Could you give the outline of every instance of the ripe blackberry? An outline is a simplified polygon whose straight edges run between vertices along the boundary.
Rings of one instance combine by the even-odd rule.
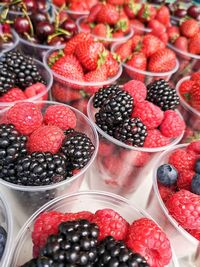
[[[93,101],[93,105],[95,108],[102,107],[105,100],[107,100],[110,95],[114,94],[118,91],[122,91],[121,90],[118,84],[112,84],[114,85],[107,86],[100,89],[99,91],[95,93]]]
[[[24,55],[17,51],[11,51],[6,53],[2,56],[0,60],[6,69],[14,74],[15,74],[16,80],[16,86],[18,86],[22,89],[24,89],[28,87],[37,82],[45,83],[41,75],[40,74],[36,65],[34,62],[33,58]]]
[[[41,185],[47,185],[59,182],[64,180],[68,177],[73,175],[67,172],[67,165],[66,158],[62,155],[56,154],[52,154],[48,152],[35,152],[19,159],[16,165],[16,178],[14,183],[24,185],[38,186]]]
[[[162,79],[150,83],[147,87],[147,100],[153,103],[158,106],[164,111],[171,109],[174,110],[179,104],[179,97],[177,94],[175,89],[170,87],[169,83],[166,81]]]
[[[118,241],[113,238],[114,237],[108,236],[110,237],[107,237],[99,243],[98,248],[98,260],[95,265],[95,267],[114,266],[124,266],[145,267],[149,267],[149,265],[146,261],[144,257],[137,253],[132,252],[131,250],[127,248],[123,241]]]
[[[15,87],[15,75],[6,69],[3,65],[4,64],[0,64],[0,96],[1,96],[6,93],[12,88]]]
[[[129,145],[131,145],[135,147],[142,147],[144,144],[145,139],[147,135],[147,131],[146,127],[139,118],[130,118],[132,119],[127,119],[122,122],[118,127],[116,127],[114,135],[115,138]]]
[[[116,126],[108,124],[108,121],[111,121],[113,117],[112,118],[112,114],[101,112],[99,112],[95,114],[95,117],[96,123],[98,126],[99,127],[106,133],[111,136],[113,136],[116,128]]]
[[[82,168],[88,163],[92,156],[95,149],[95,148],[90,139],[86,134],[79,132],[75,131],[71,131],[73,132],[68,133],[65,138],[61,147],[61,153],[62,153],[66,156],[67,160],[69,163],[69,168],[73,170],[74,169],[80,169]]]

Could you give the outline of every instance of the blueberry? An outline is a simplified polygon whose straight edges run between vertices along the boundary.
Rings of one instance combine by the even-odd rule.
[[[199,174],[200,174],[200,159],[198,159],[195,164],[195,172]]]
[[[0,259],[2,258],[4,250],[6,243],[7,238],[7,234],[5,230],[1,225],[0,228]]]
[[[191,187],[191,191],[195,194],[200,195],[200,174],[195,174],[192,179]]]
[[[169,186],[176,183],[178,175],[178,173],[177,171],[172,165],[168,164],[164,164],[160,166],[157,170],[157,178],[160,183],[166,186]]]

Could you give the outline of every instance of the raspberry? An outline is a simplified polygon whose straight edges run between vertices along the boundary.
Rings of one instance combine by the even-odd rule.
[[[61,105],[51,105],[53,106],[49,106],[46,111],[44,116],[44,120],[45,124],[50,125],[54,125],[59,127],[63,130],[68,130],[66,129],[72,128],[72,129],[76,127],[76,116],[74,112],[69,108],[67,106]]]
[[[189,153],[189,151],[193,152],[197,154],[200,154],[200,141],[193,141],[195,142],[191,142],[187,147],[186,149]]]
[[[26,98],[26,97],[24,93],[21,89],[17,88],[13,88],[11,89],[6,93],[2,96],[0,98],[0,102],[13,102],[23,100],[27,99]]]
[[[174,194],[166,203],[166,205],[171,216],[175,218],[179,225],[180,224],[183,228],[190,229],[200,229],[200,196],[192,193],[189,191],[182,189]]]
[[[175,138],[181,135],[183,132],[185,128],[185,123],[181,117],[175,111],[171,110],[168,110],[164,112],[164,118],[160,126],[160,130],[163,135],[170,138]]]
[[[195,72],[197,73],[193,73],[191,77],[191,80],[196,81],[200,81],[200,72]]]
[[[146,138],[144,143],[144,147],[154,148],[157,147],[168,146],[166,145],[170,144],[170,139],[162,135],[162,133],[157,129],[152,129],[154,130],[149,130]]]
[[[57,153],[59,150],[65,137],[64,133],[63,132],[59,127],[55,126],[42,126],[39,128],[31,134],[29,139],[27,145],[28,148],[30,153],[35,152],[50,152],[53,154]]]
[[[175,187],[173,186],[167,187],[169,186],[165,186],[160,183],[158,183],[158,187],[160,195],[164,203],[175,193]]]
[[[195,165],[196,156],[193,153],[185,151],[186,150],[180,149],[178,149],[172,153],[169,158],[169,164],[173,165],[177,170],[178,172],[186,170],[193,170]]]
[[[46,86],[43,84],[39,82],[36,83],[26,88],[24,92],[27,98],[30,98],[40,94],[45,91],[46,91]],[[42,96],[42,100],[47,100],[48,98],[48,93],[47,93]]]
[[[14,125],[18,131],[22,134],[28,135],[30,134],[42,125],[43,119],[42,113],[41,112],[38,108],[36,104],[29,102],[21,102],[23,103],[18,103],[9,109],[7,113],[7,117],[10,123]]]
[[[132,117],[136,117],[140,118],[146,127],[150,130],[158,127],[161,123],[164,117],[164,113],[160,108],[153,104],[147,101],[143,101],[143,102],[137,104],[133,110],[132,115]]]
[[[158,225],[151,220],[147,218],[142,218],[133,222],[129,228],[127,239],[126,243],[129,248],[138,253],[142,255],[147,261],[150,266],[158,267],[168,265],[172,258],[172,253],[169,240],[164,232],[160,229]]]
[[[177,185],[180,190],[183,189],[190,191],[191,191],[191,185],[192,179],[195,174],[195,172],[191,170],[184,170],[180,172],[179,172],[178,176]]]
[[[200,241],[200,229],[196,229],[188,230],[186,229],[190,234],[198,240]]]
[[[100,240],[103,239],[108,236],[111,236],[117,240],[124,240],[127,234],[128,229],[129,225],[127,221],[118,214],[118,213],[111,209],[103,209],[95,212],[93,219],[92,218],[91,222],[96,223],[99,227],[100,231],[99,238]]]
[[[189,80],[185,80],[187,81],[182,82],[179,88],[179,92],[182,97],[183,97],[187,102],[189,98],[189,94],[194,83],[194,81]]]
[[[64,214],[66,215],[66,221],[71,221],[79,219],[81,219],[90,220],[88,221],[92,220],[93,216],[94,216],[94,214],[88,211],[79,211],[81,212],[73,213],[68,213]]]
[[[128,92],[132,97],[135,105],[139,103],[140,102],[144,101],[147,95],[147,90],[145,84],[140,81],[134,80],[132,80],[123,85],[124,90]]]

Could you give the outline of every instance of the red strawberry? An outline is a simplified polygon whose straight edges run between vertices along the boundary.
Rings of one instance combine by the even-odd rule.
[[[75,1],[71,1],[69,7],[70,10],[75,11],[81,12],[82,11],[87,11],[88,9],[88,7],[85,1],[81,0],[77,0]]]
[[[68,130],[66,129],[72,128],[72,129],[76,127],[76,116],[74,112],[69,108],[67,106],[61,105],[52,105],[47,108],[44,115],[44,123],[47,125],[53,125],[57,126],[63,130]]]
[[[186,229],[190,234],[198,240],[200,241],[200,229],[196,229],[188,230]]]
[[[200,72],[194,72],[196,73],[192,73],[191,78],[192,81],[200,81]]]
[[[164,113],[159,107],[148,101],[144,101],[139,103],[134,107],[132,114],[132,117],[136,117],[140,118],[146,127],[150,130],[158,127],[161,123],[164,117]]]
[[[149,71],[156,72],[164,72],[171,71],[176,65],[176,57],[175,53],[171,50],[167,48],[163,48],[165,49],[160,50],[155,53],[150,57],[148,67]]]
[[[38,82],[26,88],[24,92],[27,98],[30,98],[40,94],[45,91],[46,91],[46,87],[44,84]],[[42,98],[43,100],[47,100],[48,98],[48,93],[46,92],[47,93],[43,95]]]
[[[200,33],[197,33],[194,37],[190,39],[189,45],[189,49],[188,49],[190,53],[198,55],[200,55]]]
[[[80,22],[80,26],[81,32],[88,33],[88,34],[91,33],[91,29],[89,24],[87,22],[83,21],[84,22]]]
[[[129,228],[127,236],[127,240],[126,242],[127,246],[135,252],[141,254],[147,261],[150,266],[155,267],[159,267],[164,266],[169,264],[172,258],[172,253],[170,245],[170,241],[168,239],[166,235],[163,231],[155,222],[150,219],[146,218],[141,218],[134,221]]]
[[[0,98],[0,102],[13,102],[27,99],[26,95],[24,93],[21,89],[17,88],[13,88],[11,89],[6,93],[2,96]]]
[[[177,38],[174,44],[174,46],[182,51],[187,52],[188,50],[188,39],[185,37],[181,36]]]
[[[98,0],[85,0],[86,3],[88,7],[88,10],[92,10],[90,9],[97,4],[98,4]]]
[[[163,5],[157,10],[157,13],[155,18],[160,22],[167,27],[168,25],[169,27],[170,21],[170,12],[167,6]]]
[[[182,149],[177,149],[170,155],[169,160],[169,164],[173,165],[177,170],[178,172],[186,170],[193,170],[195,165],[196,159],[196,157],[194,153],[188,151],[188,152]]]
[[[140,81],[134,80],[132,80],[124,84],[123,89],[129,93],[132,97],[134,101],[134,105],[136,105],[140,102],[142,102],[146,99],[147,93],[147,89],[145,85],[145,84]]]
[[[113,56],[112,53],[108,52],[108,55],[106,56],[105,63],[104,63],[107,69],[107,75],[108,77],[112,77],[116,75],[118,73],[119,69],[119,65],[117,61]]]
[[[158,183],[158,187],[160,195],[164,203],[175,193],[175,190],[173,186],[168,187],[163,185],[164,184]]]
[[[112,236],[113,237],[117,240],[123,240],[126,238],[129,225],[127,221],[118,214],[118,213],[111,209],[104,209],[96,211],[91,221],[91,222],[96,223],[99,227],[100,230],[99,237],[100,240],[103,239],[108,236]]]
[[[105,38],[110,37],[108,38],[112,37],[109,25],[106,25],[102,23],[98,23],[100,24],[95,25],[94,29],[93,27],[91,33],[94,35]]]
[[[165,48],[165,44],[158,38],[155,36],[151,34],[148,34],[144,36],[143,41],[143,46],[142,50],[144,54],[145,53],[147,57],[149,57],[159,50],[161,50]]]
[[[181,24],[180,28],[182,35],[183,35],[188,38],[192,38],[193,37],[199,32],[199,28],[198,21],[197,21],[194,19],[189,19],[185,21]]]
[[[52,91],[52,95],[55,100],[55,101],[64,103],[68,103],[72,101],[75,101],[80,99],[85,96],[82,96],[82,90],[81,92],[78,90],[73,90],[72,88],[65,86],[67,85],[62,85],[61,83],[57,82],[53,84]]]
[[[189,229],[200,229],[200,196],[192,193],[186,190],[182,189],[174,194],[166,203],[168,210],[172,217],[174,217],[178,223],[179,224],[184,228]]]
[[[134,31],[134,35],[142,35],[144,34],[145,26],[142,22],[137,19],[134,19],[130,21],[132,28],[133,26]]]
[[[65,0],[53,0],[53,4],[59,7],[60,7],[65,4]]]
[[[123,5],[125,1],[126,0],[107,0],[107,3],[114,5]]]
[[[117,47],[115,53],[120,56],[120,60],[122,61],[126,61],[127,58],[131,55],[132,49],[132,40],[128,40],[128,41],[122,44]]]
[[[93,40],[92,36],[88,33],[80,32],[82,33],[79,33],[70,39],[66,44],[64,49],[64,53],[67,55],[69,55],[73,54],[75,50],[77,45],[79,45],[80,42],[87,41],[91,41]]]
[[[140,20],[140,21],[145,22],[147,22],[155,18],[156,14],[156,10],[155,7],[151,6],[153,5],[146,4],[142,4],[142,6],[137,15]]]
[[[98,3],[92,7],[90,11],[90,13],[87,18],[87,22],[90,23],[94,22],[96,19],[97,15],[101,9],[102,8],[102,4],[100,3]]]
[[[194,81],[190,80],[185,80],[187,81],[182,82],[179,88],[179,92],[182,97],[187,101],[188,101],[191,89],[194,83]]]
[[[184,170],[180,172],[179,171],[178,176],[177,185],[179,189],[179,190],[184,189],[190,191],[191,191],[191,185],[192,179],[195,174],[196,173],[192,170]]]
[[[192,142],[188,145],[186,149],[188,150],[186,151],[190,151],[193,152],[197,154],[200,154],[200,141],[194,141]]]
[[[30,134],[41,126],[43,121],[43,117],[41,112],[38,108],[36,104],[29,102],[22,102],[16,104],[8,110],[7,115],[8,121],[15,126],[18,131],[22,134],[28,135]]]
[[[135,1],[133,0],[128,0],[124,6],[124,10],[128,17],[131,19],[135,18],[135,17],[140,9],[141,8],[141,4],[139,3],[135,3]]]
[[[193,84],[191,89],[190,92],[190,100],[191,106],[195,108],[196,110],[200,111],[200,83],[197,83]]]
[[[96,17],[97,22],[102,23],[106,23],[110,25],[114,25],[118,22],[119,18],[119,13],[116,8],[116,6],[109,4],[103,4],[100,10],[97,15],[97,19]]]
[[[157,35],[158,39],[159,38],[166,46],[168,42],[168,35],[165,31],[164,33],[160,34]]]
[[[31,134],[28,140],[27,145],[28,149],[30,153],[35,152],[50,152],[53,154],[57,153],[59,150],[65,137],[63,131],[59,128],[60,127],[48,125],[50,126],[45,125],[40,127]]]
[[[180,35],[179,27],[175,26],[171,26],[167,28],[167,32],[169,39],[170,42],[172,43],[176,42],[175,41]]]
[[[129,67],[125,67],[125,70],[128,75],[133,79],[137,80],[144,81],[145,76],[144,75],[144,74],[139,73],[138,74],[137,69],[145,72],[147,64],[147,59],[143,52],[136,52],[134,54],[133,52],[131,59],[129,59],[126,63],[126,65]]]
[[[154,129],[152,130],[148,130],[148,132],[147,136],[145,140],[144,147],[153,148],[159,147],[166,146],[170,144],[170,138],[168,138],[162,135],[160,131],[158,129]]]
[[[136,52],[141,50],[143,38],[141,35],[135,35],[130,39],[132,42],[132,49],[135,53],[136,50]]]
[[[148,27],[149,28],[152,30],[151,33],[152,34],[157,36],[161,34],[166,32],[166,28],[162,23],[155,19],[150,21],[149,20]]]

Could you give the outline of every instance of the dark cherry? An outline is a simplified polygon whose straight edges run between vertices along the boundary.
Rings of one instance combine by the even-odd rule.
[[[147,2],[154,4],[162,4],[166,1],[164,0],[150,0]]]
[[[35,0],[23,0],[23,2],[24,2],[26,6],[28,11],[33,12],[37,10],[37,4]]]
[[[187,10],[179,8],[176,10],[175,9],[174,16],[175,16],[179,18],[182,18],[186,16],[187,12]]]
[[[43,22],[38,23],[36,30],[36,34],[38,38],[42,41],[46,40],[49,35],[53,34],[55,29],[54,30],[54,26],[50,23],[45,21]]]
[[[46,12],[46,5],[45,1],[41,0],[37,1],[37,7],[38,11],[44,12],[45,10]]]
[[[59,24],[62,25],[64,21],[68,19],[69,17],[69,15],[68,15],[66,10],[63,10],[59,12]]]
[[[25,33],[29,33],[30,31],[30,25],[28,19],[24,17],[19,17],[15,19],[14,23],[14,27],[17,32],[22,34]]]
[[[196,18],[197,21],[200,21],[200,13]]]
[[[64,38],[60,36],[55,36],[57,37],[52,38],[50,42],[47,43],[50,45],[55,46],[59,46],[65,43],[65,39]]]
[[[66,19],[62,25],[62,28],[67,31],[75,33],[74,32],[76,33],[78,30],[75,22],[71,20],[67,19],[67,21]]]
[[[63,36],[65,40],[65,41],[69,41],[74,35],[74,33],[73,32],[69,32],[69,35],[65,35],[67,34],[63,35]]]
[[[187,11],[187,14],[192,17],[195,18],[199,16],[200,12],[200,10],[198,6],[194,5],[193,5],[189,7]]]
[[[47,21],[47,17],[46,14],[42,13],[38,13],[40,12],[32,14],[31,18],[34,24],[37,24],[41,22]]]

